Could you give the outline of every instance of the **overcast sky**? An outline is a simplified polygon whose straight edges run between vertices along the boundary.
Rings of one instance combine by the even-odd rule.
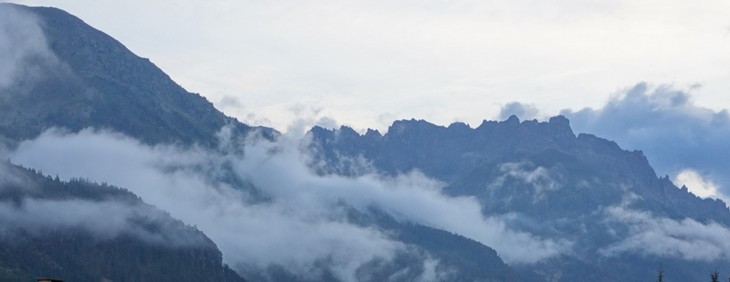
[[[730,107],[730,0],[687,1],[680,0],[612,1],[592,0],[414,1],[170,1],[49,0],[45,1],[10,1],[35,6],[54,6],[64,9],[117,39],[138,55],[149,58],[186,89],[204,95],[226,113],[249,123],[272,126],[283,131],[297,118],[315,121],[325,117],[360,130],[370,127],[384,130],[394,119],[423,118],[438,124],[448,124],[459,119],[476,126],[484,119],[497,118],[501,107],[513,101],[531,104],[546,115],[554,115],[567,108],[602,107],[612,95],[643,81],[653,85],[669,84],[676,88],[690,90],[696,105],[716,110]]]

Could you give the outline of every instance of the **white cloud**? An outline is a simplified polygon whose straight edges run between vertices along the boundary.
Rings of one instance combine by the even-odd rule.
[[[723,200],[726,204],[730,202],[730,198],[723,194],[718,188],[716,184],[711,181],[706,179],[696,171],[691,169],[686,169],[679,172],[674,179],[674,183],[679,186],[686,186],[690,192],[702,198],[714,198]]]
[[[135,140],[114,133],[85,130],[73,135],[65,135],[59,131],[44,132],[38,139],[22,143],[11,159],[16,162],[37,168],[49,174],[57,174],[65,178],[74,177],[85,177],[95,181],[104,182],[127,188],[148,202],[189,224],[194,224],[212,238],[224,253],[224,261],[238,267],[265,267],[271,264],[280,264],[300,274],[307,274],[320,259],[336,258],[331,269],[343,279],[350,281],[356,267],[374,258],[389,258],[402,246],[377,230],[348,223],[335,207],[326,208],[306,199],[298,203],[284,200],[279,200],[269,203],[250,204],[246,194],[220,182],[211,182],[217,175],[221,166],[235,156],[223,156],[197,148],[185,150],[172,146],[145,146]],[[247,151],[247,155],[259,155],[267,159],[269,148],[258,148],[263,151]],[[256,177],[277,177],[278,172],[272,175],[261,175]],[[284,187],[266,187],[273,191]]]
[[[613,221],[627,224],[629,228],[625,238],[598,251],[603,255],[614,256],[624,253],[629,253],[701,261],[712,261],[730,258],[730,230],[722,225],[713,222],[707,223],[702,223],[689,218],[678,220],[655,216],[648,212],[632,210],[624,206],[613,206],[605,210],[609,222]]]
[[[98,201],[74,199],[70,200],[56,200],[25,198],[20,203],[0,201],[0,234],[0,238],[12,238],[20,230],[38,235],[59,230],[81,230],[89,232],[98,240],[109,240],[124,234],[138,238],[151,243],[178,246],[187,246],[201,244],[207,244],[203,237],[195,233],[183,232],[183,225],[178,225],[170,220],[164,213],[149,206],[141,204],[133,204],[112,200]],[[153,224],[158,228],[151,230],[144,227],[148,224]]]
[[[502,175],[494,179],[489,185],[489,189],[499,189],[503,188],[508,178],[515,179],[531,186],[532,188],[533,203],[541,201],[545,199],[545,194],[548,192],[557,190],[561,188],[561,184],[554,180],[549,170],[543,167],[535,165],[529,162],[511,162],[507,163],[504,163],[497,166]],[[510,201],[509,197],[506,201]]]
[[[483,217],[479,203],[471,197],[448,197],[440,193],[441,185],[417,172],[390,178],[370,173],[354,178],[333,175],[319,176],[307,166],[308,158],[300,152],[300,140],[283,138],[279,142],[249,141],[243,155],[225,155],[197,148],[184,149],[166,145],[150,147],[129,138],[108,132],[88,130],[68,135],[51,129],[36,139],[22,142],[11,158],[15,162],[63,177],[83,177],[128,188],[145,200],[189,224],[194,224],[212,238],[223,251],[226,262],[235,265],[266,267],[271,264],[279,264],[303,274],[316,263],[327,258],[336,258],[333,269],[342,279],[351,280],[357,267],[375,258],[389,258],[399,251],[405,251],[404,245],[377,229],[359,226],[348,221],[342,205],[351,206],[363,212],[376,207],[398,218],[453,232],[481,242],[496,249],[508,263],[531,263],[560,254],[571,247],[567,242],[547,240],[511,229],[499,218]],[[215,180],[223,171],[224,166],[230,167],[237,177],[252,182],[272,200],[254,204],[242,190]]]

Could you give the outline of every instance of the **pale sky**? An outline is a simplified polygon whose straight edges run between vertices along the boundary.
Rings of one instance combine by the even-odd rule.
[[[369,127],[383,130],[396,119],[418,118],[445,125],[458,120],[477,126],[484,119],[496,119],[503,104],[517,101],[535,106],[545,115],[556,115],[562,109],[600,108],[614,95],[642,81],[655,85],[669,84],[678,89],[690,91],[697,105],[715,110],[730,108],[730,0],[685,1],[681,0],[587,0],[393,1],[171,1],[50,0],[46,1],[9,1],[34,6],[53,6],[66,10],[120,41],[139,56],[148,58],[188,90],[205,96],[224,112],[250,124],[272,126],[284,132],[292,124],[309,125],[322,118],[362,130]]]

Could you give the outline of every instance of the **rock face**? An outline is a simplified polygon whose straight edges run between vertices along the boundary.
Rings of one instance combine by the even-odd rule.
[[[1,162],[0,170],[0,281],[33,281],[39,277],[57,277],[69,281],[163,281],[245,281],[222,263],[221,253],[213,242],[200,231],[141,201],[137,196],[123,189],[79,180],[63,182],[6,162]]]
[[[147,59],[138,57],[113,38],[89,26],[81,20],[59,9],[2,4],[0,9],[13,9],[36,18],[44,37],[36,44],[44,44],[50,52],[37,54],[26,59],[23,69],[29,72],[22,75],[6,88],[0,88],[0,131],[10,140],[21,140],[35,137],[48,127],[62,127],[75,131],[88,127],[111,129],[151,144],[168,143],[199,144],[213,147],[217,144],[216,134],[225,124],[234,127],[234,133],[245,134],[253,128],[224,115],[202,96],[187,92]],[[266,128],[257,128],[266,134],[274,134],[273,130]]]
[[[563,281],[593,280],[602,281],[641,281],[654,279],[659,262],[667,269],[671,266],[673,278],[683,281],[704,279],[707,264],[728,266],[729,257],[724,255],[691,257],[696,253],[679,251],[685,244],[701,243],[702,233],[716,227],[727,233],[730,222],[730,212],[724,203],[718,200],[701,199],[675,185],[666,177],[658,177],[641,151],[623,151],[616,143],[588,134],[574,135],[566,118],[559,116],[551,118],[548,122],[520,121],[514,116],[502,122],[486,121],[473,129],[462,123],[454,123],[447,127],[439,126],[420,120],[395,121],[384,136],[374,131],[361,136],[347,126],[333,131],[315,127],[309,132],[312,142],[310,148],[319,159],[329,164],[320,173],[357,174],[359,170],[343,165],[352,159],[365,159],[376,169],[387,174],[396,174],[417,170],[446,183],[445,192],[452,195],[477,197],[486,215],[511,215],[511,227],[544,237],[572,242],[572,253],[533,265],[525,265],[518,268],[541,273],[546,280]],[[693,224],[699,227],[695,235],[680,234],[679,230]],[[708,244],[717,251],[724,251],[723,244],[710,239]],[[657,241],[643,240],[655,235]]]

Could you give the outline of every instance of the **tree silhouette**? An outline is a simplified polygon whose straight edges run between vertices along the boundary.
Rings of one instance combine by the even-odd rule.
[[[658,272],[658,275],[657,282],[663,282],[663,268],[662,264],[660,264]]]
[[[719,273],[716,271],[715,271],[711,273],[711,282],[719,282]]]

